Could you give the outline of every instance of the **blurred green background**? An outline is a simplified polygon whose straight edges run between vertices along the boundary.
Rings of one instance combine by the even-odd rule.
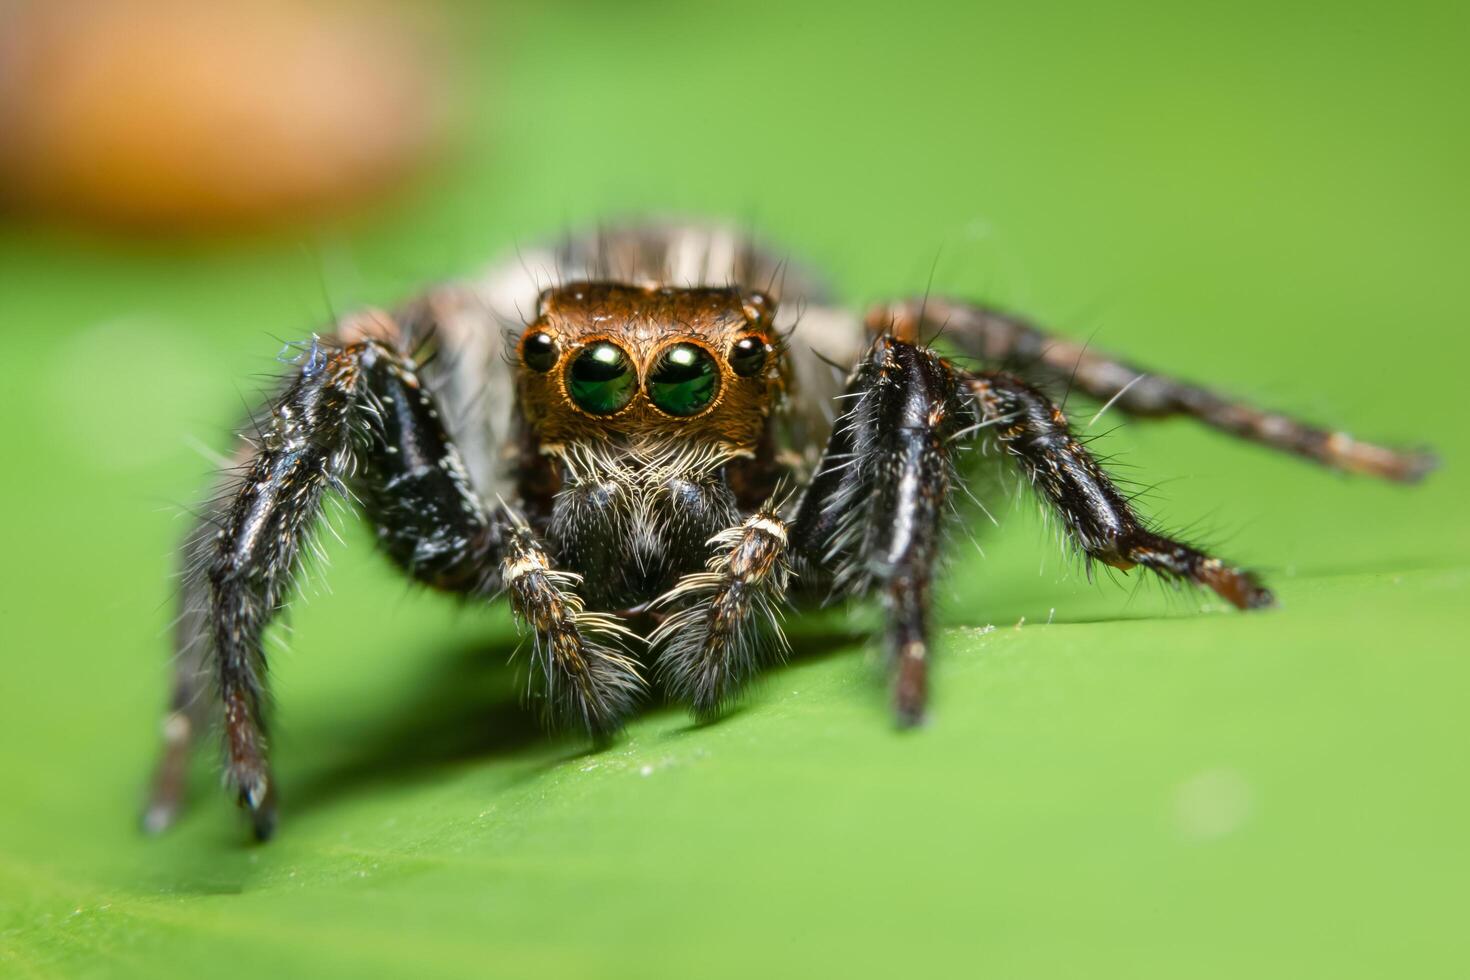
[[[458,148],[414,187],[346,222],[242,238],[140,240],[18,221],[0,228],[4,561],[0,569],[0,976],[312,975],[750,976],[799,974],[1192,977],[1465,976],[1467,583],[1464,391],[1470,18],[1464,4],[668,4],[649,1],[462,10],[470,69]],[[1182,423],[1124,425],[1099,440],[1156,515],[1268,574],[1284,608],[1253,617],[1123,578],[1086,585],[1027,501],[988,497],[1002,524],[952,546],[932,723],[902,736],[889,728],[880,664],[861,638],[871,613],[832,611],[791,621],[798,656],[720,723],[694,728],[678,709],[650,710],[608,751],[542,735],[517,700],[513,632],[503,608],[465,609],[404,587],[351,522],[291,619],[291,644],[274,655],[283,825],[276,842],[256,848],[202,758],[192,811],[171,835],[145,840],[134,828],[165,690],[172,545],[227,429],[282,346],[356,304],[388,301],[585,220],[650,211],[733,216],[820,266],[852,303],[932,288],[1018,307],[1096,345],[1370,437],[1437,447],[1446,466],[1416,490],[1343,478]]]

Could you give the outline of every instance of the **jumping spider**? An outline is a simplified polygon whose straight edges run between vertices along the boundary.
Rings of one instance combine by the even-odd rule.
[[[958,450],[979,439],[1018,467],[1085,558],[1210,589],[1241,610],[1269,607],[1274,597],[1252,574],[1162,534],[1142,518],[1080,443],[1041,385],[1062,382],[1133,417],[1189,416],[1224,431],[1343,470],[1412,482],[1432,468],[1432,456],[1383,448],[1249,406],[1045,333],[1024,319],[980,305],[936,299],[879,305],[862,321],[826,304],[813,287],[737,235],[710,226],[624,228],[522,256],[476,281],[438,287],[393,313],[358,312],[309,345],[246,437],[235,466],[186,543],[175,680],[162,760],[145,824],[166,827],[180,810],[190,738],[221,710],[228,781],[264,840],[275,827],[276,787],[266,759],[264,631],[291,594],[302,551],[330,491],[358,504],[390,559],[417,582],[480,602],[505,594],[519,624],[532,634],[533,674],[551,712],[603,739],[618,729],[656,677],[667,694],[708,718],[785,647],[777,619],[795,584],[804,595],[878,595],[883,602],[896,717],[903,726],[920,721],[926,703],[931,575],[951,494],[964,479]],[[946,359],[924,342],[940,332],[966,359]]]

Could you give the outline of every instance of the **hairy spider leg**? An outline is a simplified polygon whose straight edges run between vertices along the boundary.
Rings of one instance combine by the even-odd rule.
[[[1017,378],[997,371],[974,375],[961,371],[929,349],[881,334],[849,382],[850,410],[837,421],[820,468],[800,506],[792,528],[793,547],[811,561],[832,571],[836,588],[858,593],[879,592],[888,618],[887,643],[894,674],[894,707],[900,725],[922,721],[927,695],[930,589],[945,503],[956,478],[952,451],[954,443],[989,431],[1021,467],[1039,493],[1055,508],[1073,539],[1087,556],[1125,570],[1139,564],[1164,576],[1210,588],[1241,609],[1273,605],[1272,595],[1250,574],[1150,529],[1072,434],[1063,414],[1045,395]]]
[[[921,722],[927,698],[931,585],[947,498],[955,477],[951,451],[954,438],[973,426],[974,412],[952,369],[934,352],[887,335],[877,338],[849,380],[846,397],[850,409],[837,420],[820,467],[801,502],[792,529],[793,547],[808,560],[833,572],[835,589],[881,595],[887,619],[887,645],[894,678],[893,697],[898,722],[906,726]]]
[[[255,836],[265,840],[274,829],[276,789],[267,764],[265,659],[261,641],[266,626],[287,601],[299,569],[301,551],[315,525],[327,490],[341,490],[362,461],[364,446],[381,437],[384,420],[402,407],[404,391],[414,375],[398,353],[376,339],[346,344],[318,340],[303,354],[301,366],[270,405],[269,417],[257,424],[251,448],[186,542],[183,606],[176,638],[178,653],[172,710],[165,723],[165,750],[145,819],[147,829],[160,830],[175,818],[182,804],[184,770],[190,739],[208,718],[206,687],[213,687],[223,711],[227,779],[251,813]]]
[[[653,605],[676,608],[649,637],[659,675],[671,697],[690,705],[700,720],[713,718],[772,655],[782,654],[788,648],[779,624],[790,575],[787,559],[788,529],[771,503],[736,526],[718,534],[708,543],[715,551],[704,571],[686,575]]]
[[[352,485],[387,554],[412,577],[444,591],[481,597],[505,590],[518,623],[532,632],[533,676],[542,680],[548,711],[600,737],[615,731],[640,696],[644,685],[633,663],[621,651],[627,633],[612,619],[587,613],[575,592],[575,576],[557,571],[521,516],[502,506],[487,516],[428,392],[415,375],[390,364],[388,386],[378,399],[385,406],[367,453],[366,479]]]
[[[872,331],[889,331],[914,341],[941,332],[965,354],[993,367],[1008,369],[1035,381],[1065,383],[1123,413],[1144,418],[1187,416],[1229,434],[1316,461],[1330,468],[1402,482],[1417,482],[1438,465],[1434,454],[1383,447],[1235,400],[1204,387],[1142,369],[1119,358],[1043,330],[1025,318],[979,305],[936,298],[903,301],[874,308],[866,319]]]
[[[372,524],[379,547],[405,574],[424,584],[449,593],[475,595],[496,588],[495,567],[506,547],[507,521],[486,509],[472,484],[434,398],[421,379],[412,358],[395,337],[392,356],[376,356],[367,374],[364,395],[371,409],[366,415],[359,464],[347,480],[352,494]]]
[[[173,824],[182,810],[186,796],[188,768],[194,742],[210,726],[218,712],[211,647],[208,638],[208,582],[201,575],[191,574],[217,534],[213,522],[201,520],[186,538],[181,552],[185,564],[180,589],[180,612],[173,626],[174,663],[170,700],[162,724],[163,745],[153,776],[142,824],[146,832],[159,833]]]
[[[554,569],[545,549],[528,526],[518,520],[508,537],[499,575],[518,621],[532,630],[535,661],[545,679],[548,706],[560,720],[578,723],[600,741],[616,732],[644,694],[645,685],[635,662],[624,649],[637,638],[614,616],[586,611],[574,588],[580,576]]]
[[[288,600],[299,571],[301,552],[316,524],[328,489],[359,500],[389,558],[417,580],[452,593],[488,597],[513,584],[503,578],[507,558],[521,553],[518,522],[507,512],[487,513],[474,492],[432,397],[420,382],[411,356],[399,347],[393,322],[378,312],[343,328],[348,340],[317,339],[254,431],[251,450],[186,541],[174,687],[164,727],[165,745],[143,821],[146,830],[163,830],[181,810],[191,737],[208,724],[214,703],[222,706],[227,779],[251,814],[255,836],[268,839],[275,825],[276,791],[267,760],[265,708],[268,699],[262,638],[266,627]],[[538,593],[521,581],[511,604],[524,621]],[[598,648],[575,630],[557,642],[586,648],[586,660],[598,660]],[[549,641],[544,631],[560,622],[531,620],[539,650]],[[575,597],[559,594],[560,605],[579,610]],[[549,674],[546,686],[559,691],[570,687]],[[567,661],[540,659],[549,670],[563,668]]]
[[[205,609],[185,616],[197,616],[203,634],[195,641],[208,645],[224,719],[226,777],[251,815],[256,838],[267,839],[274,830],[276,794],[267,759],[265,658],[261,642],[264,629],[286,601],[299,568],[301,551],[318,517],[326,491],[339,488],[356,461],[359,438],[375,409],[365,398],[365,378],[394,353],[374,341],[338,348],[314,341],[297,373],[271,405],[270,416],[259,425],[253,452],[207,519],[187,574],[206,595]]]
[[[1074,541],[1088,557],[1126,571],[1138,564],[1169,578],[1208,587],[1241,610],[1274,606],[1274,596],[1249,574],[1191,547],[1151,531],[1135,513],[1123,495],[1073,435],[1061,410],[1042,392],[1013,376],[1002,372],[987,372],[967,377],[982,422],[1027,475],[1031,484],[1055,510]]]

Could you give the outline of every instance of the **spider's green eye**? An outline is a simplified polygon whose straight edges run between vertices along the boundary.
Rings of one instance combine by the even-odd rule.
[[[527,366],[539,372],[549,371],[556,363],[558,355],[556,342],[550,334],[538,330],[526,337],[522,343],[521,354],[522,362]]]
[[[745,377],[754,377],[764,368],[770,348],[760,337],[748,336],[739,340],[733,345],[729,357],[730,366],[738,376]]]
[[[567,389],[577,406],[592,414],[607,415],[616,413],[630,402],[636,391],[637,379],[628,356],[616,345],[607,341],[599,341],[588,346],[573,359],[566,372]]]
[[[658,359],[649,375],[647,384],[649,397],[659,409],[674,416],[691,416],[699,413],[713,401],[719,389],[720,379],[719,372],[712,356],[701,347],[687,343],[680,343],[667,348]]]

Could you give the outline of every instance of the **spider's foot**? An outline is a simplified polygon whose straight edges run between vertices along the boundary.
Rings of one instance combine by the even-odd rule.
[[[1189,546],[1154,533],[1140,530],[1124,541],[1116,553],[1104,552],[1095,555],[1102,561],[1125,570],[1134,566],[1142,566],[1167,577],[1208,588],[1242,611],[1274,608],[1278,604],[1273,593],[1263,585],[1254,573],[1238,568]]]
[[[1322,442],[1321,460],[1331,466],[1348,472],[1367,475],[1409,484],[1419,483],[1440,465],[1440,459],[1428,450],[1399,450],[1357,440],[1342,432],[1334,432]]]
[[[904,644],[898,655],[894,674],[893,702],[896,724],[900,729],[918,728],[925,720],[927,701],[927,645],[921,641],[912,641]]]
[[[256,841],[263,843],[270,840],[274,835],[278,821],[277,810],[273,801],[253,812],[251,818],[253,835]]]
[[[153,797],[145,809],[141,821],[141,826],[144,832],[151,835],[159,834],[167,830],[175,824],[183,809],[181,798],[167,798]]]
[[[274,782],[265,773],[257,774],[249,783],[241,783],[238,800],[240,806],[249,812],[253,836],[258,841],[263,842],[269,840],[274,834],[277,824],[277,809]]]
[[[166,716],[163,727],[164,745],[147,805],[141,820],[142,829],[149,834],[157,834],[166,830],[175,823],[182,812],[185,802],[188,764],[190,752],[193,726],[188,716],[175,710]]]
[[[237,788],[237,801],[239,806],[248,812],[252,825],[253,836],[259,841],[268,840],[274,832],[276,824],[276,794],[274,780],[266,763],[257,757],[245,757],[232,761],[227,774],[229,782]]]
[[[1273,608],[1278,604],[1274,593],[1263,585],[1254,574],[1227,566],[1215,559],[1209,559],[1201,570],[1200,576],[1203,583],[1237,608],[1243,610],[1255,610]]]

